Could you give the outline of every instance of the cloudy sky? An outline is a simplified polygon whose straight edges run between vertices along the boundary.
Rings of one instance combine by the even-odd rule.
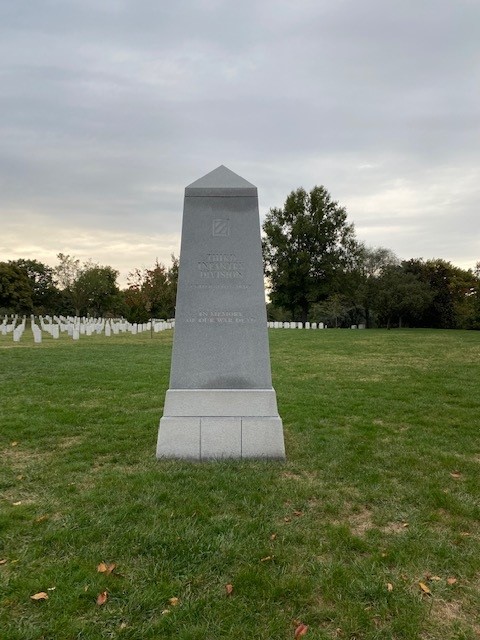
[[[347,210],[361,240],[372,246],[390,247],[401,259],[441,257],[467,269],[480,259],[480,2],[476,0],[18,0],[0,0],[0,259],[35,258],[54,266],[59,252],[113,266],[121,272],[121,284],[133,267],[152,266],[156,258],[167,264],[179,250],[184,187],[222,163],[258,187],[262,218],[271,206],[281,206],[291,189],[323,184]]]

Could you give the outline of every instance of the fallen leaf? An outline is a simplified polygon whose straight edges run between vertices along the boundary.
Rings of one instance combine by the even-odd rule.
[[[108,598],[108,594],[107,591],[103,591],[97,596],[96,603],[99,606],[101,606],[105,604]]]
[[[428,595],[431,595],[431,591],[430,591],[429,587],[422,582],[419,582],[419,586],[422,591],[423,592]]]
[[[408,522],[404,522],[402,525],[403,528],[405,528],[409,527],[409,523]]]
[[[227,584],[226,583],[225,588],[226,591],[227,597],[232,595],[233,593],[233,585],[231,584]]]
[[[18,506],[22,504],[22,501],[18,501],[13,503],[12,502],[13,506]]]
[[[17,477],[17,481],[18,480],[20,481],[24,479],[24,476],[22,475],[18,475]]]
[[[18,442],[17,441],[13,441],[11,444],[12,447],[16,447],[18,444]]]
[[[390,593],[391,592],[393,591],[393,584],[391,583],[387,583],[387,589]]]
[[[260,559],[260,562],[265,562],[270,561],[274,558],[273,554],[272,556],[267,556]]]
[[[49,596],[48,595],[46,592],[39,592],[29,597],[33,600],[36,601],[47,600]]]
[[[469,537],[471,534],[468,532],[461,532],[460,535],[464,537]]]
[[[276,533],[272,533],[270,537],[271,540],[275,540],[277,538],[277,534]]]
[[[460,471],[457,470],[452,472],[451,471],[450,476],[453,478],[457,479],[461,477],[462,475]]]
[[[457,583],[457,579],[453,577],[449,577],[448,579],[447,577],[447,584],[452,585],[456,583]]]
[[[170,613],[170,610],[168,609],[164,609],[163,611],[162,609],[161,615],[166,615]]]
[[[112,563],[108,564],[102,562],[98,565],[97,570],[97,572],[104,573],[107,575],[109,575],[113,572],[116,567],[116,563]]]
[[[177,606],[179,603],[179,598],[177,597],[171,597],[168,601],[171,606]]]
[[[440,576],[436,576],[436,575],[429,578],[433,581],[441,581],[442,578]]]
[[[308,625],[306,625],[302,623],[301,623],[295,628],[294,639],[296,640],[306,634],[309,628]]]
[[[0,565],[3,565],[7,563],[9,561],[6,559],[0,559]]]

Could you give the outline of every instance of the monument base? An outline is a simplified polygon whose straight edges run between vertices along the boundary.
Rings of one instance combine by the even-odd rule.
[[[198,460],[229,458],[245,459],[254,458],[285,459],[285,453],[282,422],[278,414],[275,391],[271,389],[169,389],[166,394],[164,414],[160,421],[157,445],[157,458],[172,458]]]

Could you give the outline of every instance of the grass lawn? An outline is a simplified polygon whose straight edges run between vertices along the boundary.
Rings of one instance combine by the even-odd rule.
[[[0,336],[0,640],[60,640],[117,638],[135,640],[289,640],[301,622],[309,627],[305,639],[479,640],[480,630],[480,332],[412,330],[392,331],[309,331],[275,330],[270,331],[273,376],[286,435],[287,463],[230,461],[200,464],[155,460],[157,429],[168,382],[172,334],[81,338],[77,344],[66,338],[37,345],[26,335],[14,346],[11,336]],[[97,572],[100,562],[117,565],[111,571]],[[31,595],[44,591],[49,599],[33,601]]]

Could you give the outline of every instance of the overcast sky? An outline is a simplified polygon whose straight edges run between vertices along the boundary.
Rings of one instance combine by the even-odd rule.
[[[124,285],[127,273],[137,267],[152,266],[156,258],[170,264],[170,253],[179,253],[184,187],[222,163],[258,187],[261,218],[272,206],[281,206],[290,190],[322,184],[347,211],[360,239],[370,245],[391,248],[401,259],[442,257],[463,268],[473,267],[480,257],[480,0],[0,0],[0,260],[33,258],[54,266],[59,252],[118,268]]]

